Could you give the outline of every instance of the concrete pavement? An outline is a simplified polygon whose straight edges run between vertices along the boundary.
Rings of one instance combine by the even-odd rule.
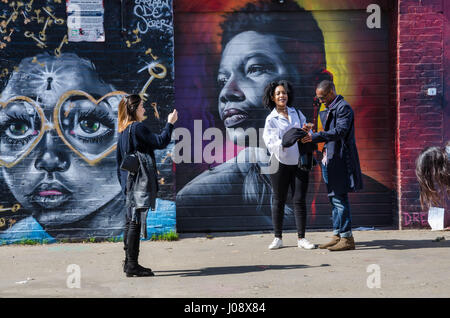
[[[288,298],[331,297],[450,297],[450,231],[412,230],[400,231],[390,230],[354,231],[357,247],[355,251],[335,252],[320,249],[303,250],[296,247],[296,234],[292,231],[283,233],[284,248],[272,251],[267,249],[273,234],[260,232],[238,233],[213,233],[210,238],[205,234],[180,234],[180,241],[142,242],[140,263],[153,269],[157,276],[146,278],[126,278],[120,265],[123,259],[123,243],[71,243],[30,246],[12,245],[0,247],[0,297],[112,297],[211,298],[248,298],[284,297]],[[316,244],[328,242],[332,232],[307,232],[307,239]],[[440,242],[433,242],[438,237],[445,237]]]

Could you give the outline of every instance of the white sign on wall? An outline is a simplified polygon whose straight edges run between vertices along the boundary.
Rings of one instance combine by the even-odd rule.
[[[433,231],[438,230],[443,230],[444,228],[444,222],[445,212],[443,208],[435,207],[431,207],[429,208],[428,217],[428,222],[430,226]]]
[[[68,40],[74,42],[79,42],[83,41],[92,42],[105,42],[104,23],[104,11],[103,0],[67,0],[66,4],[68,32]]]

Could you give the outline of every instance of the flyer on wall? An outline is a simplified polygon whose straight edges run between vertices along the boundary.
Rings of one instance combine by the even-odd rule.
[[[67,14],[68,36],[68,40],[74,42],[79,42],[83,41],[90,42],[105,42],[104,21],[104,11],[103,0],[67,0],[66,6]]]

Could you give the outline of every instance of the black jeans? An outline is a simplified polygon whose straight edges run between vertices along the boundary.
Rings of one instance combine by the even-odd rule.
[[[131,264],[133,263],[137,264],[138,260],[139,253],[140,239],[141,223],[138,221],[132,221],[132,208],[128,208],[126,215],[126,221],[124,231],[124,248],[127,262]]]
[[[299,238],[304,238],[305,234],[307,210],[306,205],[306,197],[309,181],[309,172],[301,170],[295,165],[286,165],[279,162],[279,170],[275,173],[270,175],[272,186],[272,204],[271,208],[275,237],[282,238],[282,234],[285,206],[290,185],[293,183],[295,187],[293,198],[294,213],[297,230]]]

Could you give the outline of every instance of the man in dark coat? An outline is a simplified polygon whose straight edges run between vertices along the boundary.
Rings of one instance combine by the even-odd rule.
[[[321,248],[327,248],[332,251],[338,251],[355,249],[355,244],[351,229],[351,216],[348,198],[348,192],[359,190],[363,188],[360,164],[355,139],[354,116],[353,110],[341,95],[337,95],[333,82],[329,81],[323,81],[316,87],[316,94],[318,99],[327,106],[326,117],[322,122],[324,123],[324,130],[316,133],[310,133],[301,140],[304,143],[310,142],[315,143],[325,142],[322,163],[322,174],[328,190],[328,196],[332,206],[333,236],[331,242],[318,246]]]

